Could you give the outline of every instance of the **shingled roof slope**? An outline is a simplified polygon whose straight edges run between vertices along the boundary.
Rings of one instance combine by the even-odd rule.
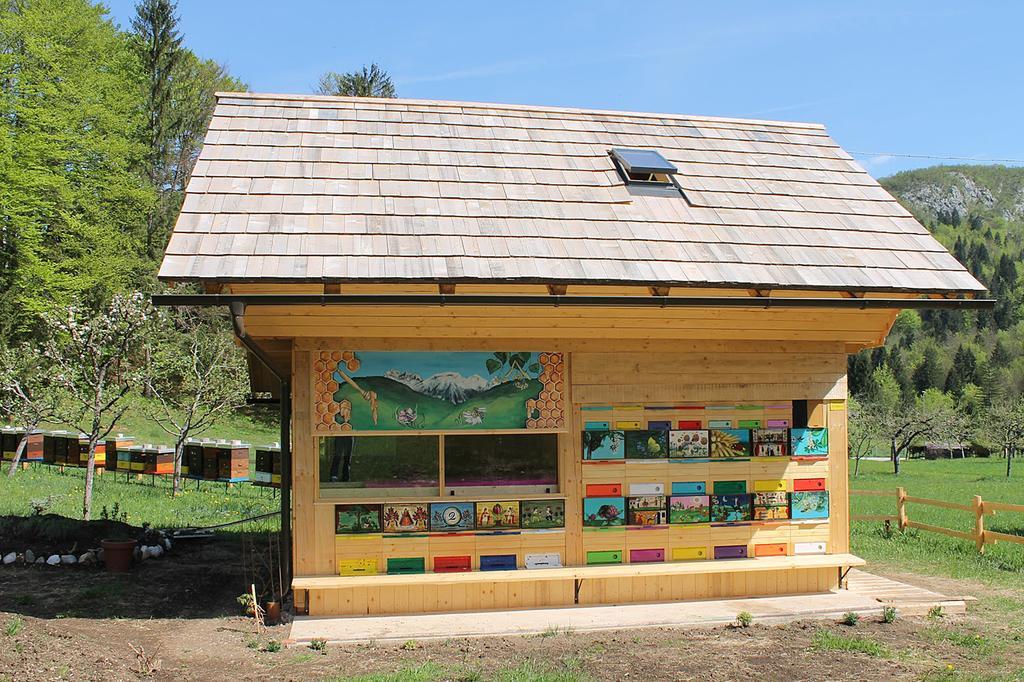
[[[233,282],[390,281],[603,283],[976,293],[984,288],[909,213],[834,142],[820,125],[686,116],[450,102],[221,93],[160,271],[161,279]],[[626,189],[608,154],[612,147],[654,148],[676,165],[685,197],[633,195]]]

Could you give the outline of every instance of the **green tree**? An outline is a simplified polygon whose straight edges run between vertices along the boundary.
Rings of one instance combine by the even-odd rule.
[[[172,0],[140,0],[135,7],[136,13],[131,22],[144,80],[145,114],[144,139],[148,151],[146,165],[150,183],[159,193],[161,200],[171,187],[172,142],[178,122],[173,106],[174,76],[183,53],[182,38],[177,29],[176,3]],[[160,202],[152,207],[147,217],[145,240],[146,253],[152,258],[163,245],[160,235],[166,228],[168,212],[163,210]]]
[[[158,426],[174,439],[173,495],[181,491],[181,470],[184,447],[188,440],[205,432],[226,412],[244,406],[249,387],[247,372],[243,356],[230,334],[223,331],[223,320],[206,310],[174,309],[161,317],[146,374],[152,400],[147,403],[147,413]]]
[[[323,74],[318,81],[317,90],[319,94],[338,96],[392,98],[396,97],[396,90],[389,74],[376,63],[372,63],[369,67],[364,66],[359,70],[347,73],[340,73],[329,71]]]
[[[915,388],[919,393],[931,388],[940,388],[944,386],[945,382],[945,373],[938,357],[938,352],[934,349],[928,348],[925,351],[922,363],[914,370],[913,377],[913,383]]]
[[[136,61],[125,36],[106,18],[104,9],[85,0],[25,0],[5,3],[0,15],[0,248],[0,323],[4,337],[27,336],[41,328],[43,313],[63,308],[77,300],[96,306],[141,280],[149,268],[140,257],[138,236],[153,195],[138,169],[146,151],[138,136],[143,110]]]
[[[974,384],[978,383],[977,366],[977,360],[973,352],[961,345],[955,354],[951,368],[945,383],[945,390],[955,395],[959,395],[967,384]]]
[[[115,295],[110,304],[98,309],[82,309],[70,307],[64,316],[51,315],[47,317],[51,330],[50,337],[44,347],[44,355],[53,365],[53,384],[65,396],[58,408],[59,421],[77,429],[88,437],[88,453],[83,504],[83,520],[91,519],[96,445],[107,437],[130,406],[129,399],[142,384],[142,348],[147,335],[143,332],[152,314],[144,295]]]

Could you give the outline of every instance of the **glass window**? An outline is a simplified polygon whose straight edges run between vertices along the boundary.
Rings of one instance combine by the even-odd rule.
[[[343,495],[370,497],[392,494],[437,496],[439,483],[439,436],[411,436],[341,436],[321,438],[319,462],[321,488],[325,490],[343,489]]]
[[[558,460],[557,434],[454,435],[448,434],[445,438],[445,476],[446,494],[471,494],[474,489],[515,487],[517,491],[542,493],[549,492],[558,492]]]

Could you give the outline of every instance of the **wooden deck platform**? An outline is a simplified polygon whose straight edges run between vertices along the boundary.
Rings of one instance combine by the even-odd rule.
[[[300,577],[293,580],[297,607],[311,615],[380,615],[425,612],[450,612],[564,606],[658,602],[772,594],[822,593],[838,588],[840,569],[863,565],[865,561],[851,554],[768,557],[730,560],[568,567],[550,569],[402,575],[327,576]]]

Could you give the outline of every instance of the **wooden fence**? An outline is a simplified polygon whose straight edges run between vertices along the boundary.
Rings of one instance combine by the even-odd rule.
[[[1024,513],[1024,506],[997,502],[986,502],[979,496],[974,496],[971,504],[962,504],[907,495],[905,489],[901,487],[893,491],[867,490],[849,490],[850,495],[885,497],[895,497],[897,512],[893,515],[852,515],[851,520],[896,522],[900,530],[911,528],[937,533],[973,542],[979,553],[984,553],[986,544],[994,544],[1001,541],[1024,545],[1024,536],[1013,535],[985,529],[985,516],[991,516],[1000,511],[1009,512]],[[971,532],[960,531],[910,520],[907,509],[907,504],[919,504],[970,513],[974,515],[974,526]]]

